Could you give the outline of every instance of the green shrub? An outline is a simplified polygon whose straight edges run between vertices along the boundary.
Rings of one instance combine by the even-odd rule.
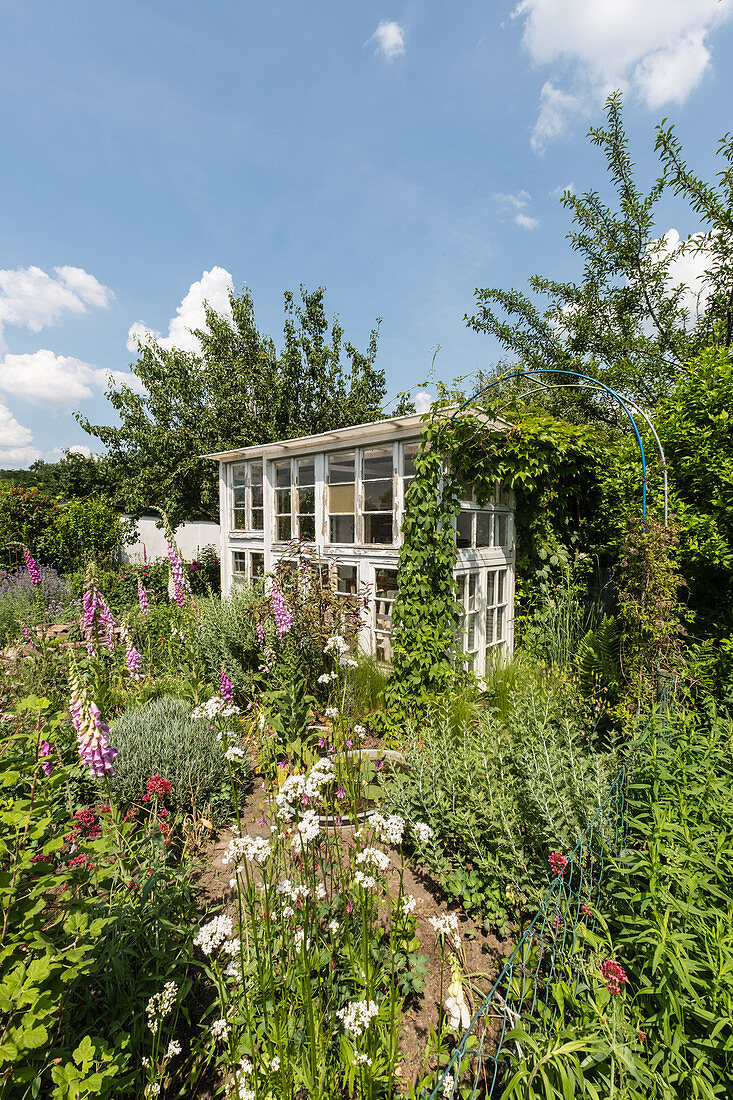
[[[186,813],[209,802],[215,819],[222,820],[231,809],[231,801],[228,766],[224,756],[225,743],[217,740],[217,734],[205,720],[191,718],[191,704],[183,699],[167,696],[127,710],[111,727],[112,742],[119,751],[115,764],[116,774],[111,782],[118,797],[133,802],[139,801],[150,775],[159,774],[172,783],[171,800],[179,811]]]
[[[579,720],[573,714],[575,700],[566,683],[561,691],[531,683],[513,699],[505,722],[500,722],[496,712],[461,703],[473,720],[460,722],[457,711],[447,703],[431,712],[426,723],[410,732],[405,753],[410,771],[395,777],[386,795],[394,811],[413,821],[425,821],[433,830],[432,842],[420,850],[420,857],[437,873],[444,888],[469,910],[477,910],[500,925],[517,901],[536,902],[548,883],[546,856],[552,848],[570,849],[600,803],[612,757],[591,751]]]
[[[101,562],[111,560],[120,546],[130,534],[130,524],[122,519],[105,498],[93,497],[86,499],[73,499],[60,509],[56,517],[55,528],[56,557],[64,564],[66,569],[72,569],[90,560]]]
[[[255,624],[255,609],[262,604],[264,595],[261,583],[238,587],[227,600],[214,597],[201,599],[198,603],[201,619],[199,642],[200,652],[211,677],[216,682],[223,666],[238,694],[251,694],[254,675],[262,661],[262,652],[257,639]]]
[[[24,565],[21,544],[25,544],[40,562],[55,566],[59,565],[55,526],[59,513],[59,506],[53,498],[35,488],[25,489],[0,483],[0,565],[12,568]]]

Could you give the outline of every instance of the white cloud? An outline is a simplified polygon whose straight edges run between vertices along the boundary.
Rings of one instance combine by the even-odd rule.
[[[93,453],[90,447],[80,444],[75,444],[68,448],[69,453],[82,455],[87,458],[93,457]]]
[[[405,53],[404,38],[404,29],[398,22],[383,20],[378,25],[374,33],[368,41],[376,41],[378,47],[386,58],[391,60]]]
[[[150,329],[141,321],[134,322],[128,330],[127,349],[134,353],[138,351],[138,340],[154,339],[164,348],[168,350],[175,348],[185,351],[196,352],[200,351],[200,342],[192,334],[191,329],[203,328],[205,324],[204,300],[220,314],[231,316],[229,293],[233,286],[231,273],[220,267],[214,267],[209,271],[204,271],[200,280],[193,283],[177,308],[175,317],[170,320],[167,336]]]
[[[424,414],[430,410],[433,400],[433,396],[427,391],[421,390],[416,392],[414,400],[415,408],[417,414]]]
[[[533,149],[538,152],[542,152],[547,141],[563,136],[567,131],[569,119],[581,108],[581,102],[577,96],[564,92],[548,80],[543,86],[540,95],[540,109],[531,138],[531,144]]]
[[[704,234],[694,234],[684,249],[680,248],[680,237],[677,230],[671,228],[664,236],[653,242],[649,249],[660,256],[673,255],[669,270],[669,289],[685,284],[680,304],[693,320],[704,311],[710,292],[710,288],[706,279],[706,271],[713,267],[713,256],[706,247],[706,238]]]
[[[539,220],[536,218],[524,213],[518,213],[515,217],[515,223],[521,227],[528,230],[533,230],[539,226]]]
[[[516,193],[496,193],[494,197],[503,204],[509,206],[513,206],[517,209],[525,209],[531,200],[531,195],[525,190],[521,190]]]
[[[66,266],[54,268],[54,276],[50,275],[38,267],[33,266],[23,269],[0,269],[0,347],[5,347],[2,337],[4,325],[17,326],[36,332],[58,321],[65,312],[77,314],[87,313],[89,306],[107,307],[113,296],[112,291],[83,269]]]
[[[713,31],[733,15],[733,0],[611,0],[519,0],[512,17],[524,20],[523,44],[537,65],[555,65],[569,73],[569,87],[561,88],[549,79],[541,93],[540,112],[532,142],[536,149],[565,132],[570,116],[598,101],[613,88],[630,90],[640,96],[653,110],[668,102],[683,102],[711,67],[711,54],[706,41]]]
[[[142,392],[142,384],[131,372],[102,370],[73,357],[58,356],[48,349],[41,349],[37,352],[21,354],[7,354],[0,362],[0,390],[42,407],[69,409],[93,396],[93,387],[102,390],[106,388],[110,377],[116,382],[124,382],[137,392]]]
[[[570,183],[564,186],[559,186],[553,189],[549,193],[550,197],[557,198],[561,198],[565,192],[575,193],[575,187],[572,181]]]
[[[21,468],[41,457],[41,452],[31,444],[33,439],[31,430],[19,423],[14,417],[9,408],[0,402],[0,466],[7,468]]]

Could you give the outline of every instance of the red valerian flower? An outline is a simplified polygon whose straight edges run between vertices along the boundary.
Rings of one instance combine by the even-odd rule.
[[[621,993],[622,985],[628,982],[628,978],[623,968],[613,960],[607,958],[601,966],[601,974],[611,995],[617,995]]]
[[[77,822],[76,830],[83,835],[91,839],[101,836],[101,831],[97,817],[93,811],[88,809],[78,811],[73,815]]]
[[[42,853],[38,853],[38,854],[34,856],[32,862],[35,863],[49,861],[50,863],[50,856]]]
[[[81,854],[69,860],[69,866],[74,868],[85,869],[90,869],[94,866],[92,860],[85,854]]]
[[[124,821],[128,822],[134,820],[136,816],[136,808],[132,807],[126,811],[124,817]]]
[[[171,782],[161,776],[156,774],[149,778],[146,785],[146,791],[148,798],[154,795],[162,798],[171,793]]]
[[[558,851],[553,851],[548,858],[549,865],[554,874],[561,876],[568,865],[568,860],[563,854]]]
[[[583,903],[580,908],[581,912],[585,917],[589,918],[593,918],[593,910],[587,904]]]

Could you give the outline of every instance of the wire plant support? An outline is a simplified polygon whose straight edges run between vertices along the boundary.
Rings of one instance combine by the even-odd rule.
[[[646,525],[647,499],[647,484],[646,455],[642,439],[633,414],[642,417],[654,437],[659,453],[663,479],[664,509],[664,526],[668,525],[668,484],[666,460],[660,439],[647,414],[634,402],[627,398],[623,398],[615,391],[598,380],[579,372],[550,368],[539,368],[530,370],[513,372],[495,380],[477,391],[452,414],[451,419],[455,420],[462,412],[480,396],[504,382],[523,377],[534,377],[542,375],[565,375],[577,381],[551,384],[540,382],[540,389],[577,388],[578,380],[582,380],[588,387],[603,391],[612,397],[627,416],[635,435],[640,454],[642,469],[642,525]]]
[[[516,1041],[507,1037],[520,1022],[549,1032],[557,1013],[551,988],[572,962],[581,958],[582,925],[594,932],[610,860],[628,845],[628,786],[638,769],[639,755],[660,718],[663,724],[669,707],[666,689],[637,739],[633,743],[598,808],[575,845],[562,875],[556,875],[536,912],[454,1050],[452,1056],[432,1090],[422,1089],[417,1100],[487,1100],[500,1097],[513,1056],[523,1056]]]

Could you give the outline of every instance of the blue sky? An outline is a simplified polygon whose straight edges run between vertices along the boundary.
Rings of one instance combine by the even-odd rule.
[[[103,423],[113,415],[103,396],[108,372],[124,378],[134,357],[130,326],[141,326],[185,347],[203,295],[223,306],[228,282],[252,289],[259,325],[278,339],[282,326],[282,290],[325,285],[329,311],[339,313],[349,339],[364,347],[376,316],[382,316],[379,358],[393,393],[426,378],[435,346],[440,377],[466,375],[497,360],[498,347],[465,327],[476,287],[522,285],[533,271],[570,277],[576,266],[564,240],[569,221],[557,198],[562,188],[607,190],[601,157],[584,136],[601,119],[603,98],[615,86],[625,90],[627,124],[642,180],[654,176],[653,126],[664,115],[675,121],[691,165],[712,177],[717,139],[731,127],[733,0],[554,0],[356,3],[282,0],[236,3],[151,0],[114,4],[88,0],[5,0],[0,11],[0,149],[0,466],[22,466],[71,446],[94,445],[73,420],[74,408]],[[686,234],[698,229],[686,208],[668,205],[658,228]]]

